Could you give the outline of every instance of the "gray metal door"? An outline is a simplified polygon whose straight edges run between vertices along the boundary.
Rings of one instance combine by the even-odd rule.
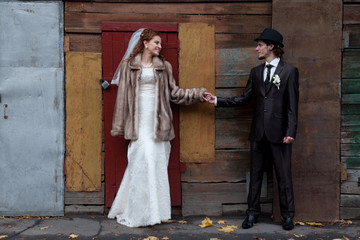
[[[0,0],[0,150],[0,216],[20,216],[29,214],[35,216],[60,216],[64,214],[64,179],[63,174],[64,152],[64,79],[63,54],[63,1],[6,1]]]

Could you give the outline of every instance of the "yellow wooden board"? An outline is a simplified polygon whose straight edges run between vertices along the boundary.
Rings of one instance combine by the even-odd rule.
[[[204,87],[210,92],[215,93],[215,26],[203,23],[179,23],[179,30],[180,49],[179,62],[179,85],[183,88]],[[215,110],[213,105],[206,103],[198,103],[190,106],[181,106],[180,111],[180,162],[215,162]]]
[[[66,119],[66,156],[65,160],[66,172],[66,186],[68,191],[99,191],[101,188],[101,172],[102,118],[102,93],[99,81],[102,72],[101,67],[101,54],[95,53],[90,53],[68,52],[66,55]]]

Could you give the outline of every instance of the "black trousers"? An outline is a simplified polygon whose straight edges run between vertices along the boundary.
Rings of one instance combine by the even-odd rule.
[[[248,204],[247,215],[259,216],[261,211],[260,204],[261,187],[263,178],[263,174],[266,166],[273,165],[275,172],[278,185],[280,204],[280,210],[283,218],[294,217],[295,212],[293,190],[291,168],[291,154],[292,144],[272,143],[268,141],[265,135],[260,142],[251,142],[251,158],[250,181],[248,196]]]

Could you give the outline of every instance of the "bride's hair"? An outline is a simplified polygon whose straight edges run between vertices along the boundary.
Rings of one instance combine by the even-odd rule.
[[[140,36],[140,38],[132,53],[130,55],[129,59],[133,59],[136,55],[143,52],[144,48],[143,40],[144,41],[149,41],[155,37],[156,36],[160,36],[160,34],[159,32],[149,28],[147,28],[143,30]],[[160,53],[158,57],[162,60],[164,60],[164,58]]]

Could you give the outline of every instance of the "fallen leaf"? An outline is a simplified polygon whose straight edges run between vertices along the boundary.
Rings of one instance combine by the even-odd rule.
[[[44,226],[46,227],[41,227],[40,230],[44,230],[50,227],[51,226]]]
[[[187,224],[187,221],[183,220],[179,220],[178,223],[183,224]]]
[[[307,225],[303,222],[296,222],[293,224],[298,225],[303,225],[301,226]]]
[[[260,240],[265,240],[265,238],[254,237],[255,239]]]
[[[8,237],[8,235],[0,235],[0,239],[3,239]]]
[[[216,223],[221,224],[225,224],[225,221],[224,220],[220,220]]]
[[[295,237],[299,238],[300,237],[304,237],[304,235],[300,234],[301,235],[294,234]]]
[[[224,227],[222,226],[218,229],[216,230],[221,231],[227,233],[232,232],[239,227],[233,225],[232,226],[228,226]]]
[[[73,238],[71,239],[77,238],[80,236],[75,234],[70,234],[69,238]]]
[[[142,240],[159,240],[159,238],[152,236],[147,237],[149,238],[145,238]]]
[[[216,238],[211,238],[208,240],[220,240],[222,239]]]
[[[160,239],[164,240],[169,240],[169,238],[167,237],[164,237]]]
[[[319,227],[323,227],[324,225],[322,223],[310,222],[305,222],[307,225]]]
[[[166,220],[168,221],[164,221],[164,223],[172,223],[176,221],[173,220]]]
[[[351,240],[345,236],[344,237],[343,235],[342,240]]]
[[[204,228],[208,227],[212,225],[212,220],[209,219],[211,218],[206,217],[202,222],[202,223],[197,226],[201,226],[199,227]]]

